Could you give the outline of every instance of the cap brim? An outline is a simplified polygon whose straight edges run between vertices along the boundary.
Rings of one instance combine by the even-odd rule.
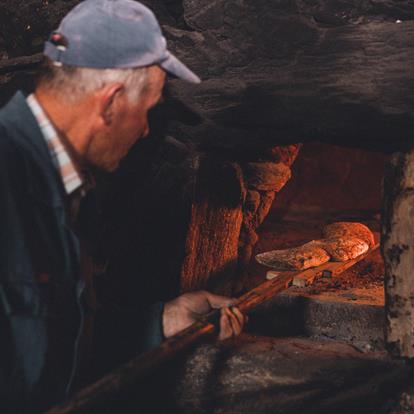
[[[193,83],[199,83],[201,82],[200,78],[172,54],[169,51],[167,59],[161,62],[160,65],[166,71],[180,79]]]

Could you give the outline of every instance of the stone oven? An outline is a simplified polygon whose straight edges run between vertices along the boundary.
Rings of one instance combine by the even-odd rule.
[[[411,1],[251,0],[145,0],[161,20],[170,48],[204,80],[198,87],[170,79],[163,103],[151,113],[152,137],[136,146],[113,176],[99,176],[97,201],[100,213],[95,238],[96,284],[103,301],[132,303],[141,295],[140,300],[168,299],[188,290],[207,289],[224,294],[239,295],[264,280],[267,270],[256,263],[253,255],[262,251],[295,246],[318,237],[321,225],[335,221],[358,221],[366,224],[381,237],[381,249],[346,273],[342,280],[321,280],[310,287],[294,287],[264,311],[279,308],[278,321],[265,318],[254,326],[262,332],[271,326],[280,334],[310,334],[347,340],[363,352],[387,349],[395,356],[414,359],[414,285],[412,281],[414,238],[414,158],[412,150],[414,125],[414,5]],[[31,75],[40,59],[38,52],[45,36],[76,1],[29,1],[19,14],[10,0],[0,1],[0,101],[4,103],[17,87],[31,88]],[[321,306],[322,296],[342,302],[339,308]],[[184,381],[195,372],[190,362]],[[322,323],[318,317],[332,313]],[[86,207],[85,218],[93,222]],[[347,308],[348,303],[363,307]],[[383,326],[386,332],[384,345],[382,333]],[[189,397],[181,387],[179,394]]]
[[[145,210],[141,236],[131,235],[145,253],[144,273],[156,270],[156,289],[172,292],[208,288],[224,293],[238,293],[251,284],[252,255],[260,246],[260,226],[275,217],[285,223],[296,214],[297,224],[302,219],[302,232],[312,222],[340,219],[369,222],[374,231],[380,232],[380,212],[383,211],[383,244],[387,273],[399,259],[388,257],[387,248],[394,221],[387,215],[396,213],[392,206],[396,190],[393,183],[402,163],[410,149],[413,122],[410,92],[414,79],[408,69],[414,62],[413,46],[412,7],[409,3],[375,2],[360,3],[346,2],[216,1],[189,0],[179,3],[152,4],[166,12],[164,32],[176,53],[188,62],[205,81],[197,88],[174,81],[169,83],[164,104],[154,116],[159,145],[146,143],[154,157],[143,186],[137,186],[137,195],[127,208]],[[276,246],[281,246],[285,238],[292,245],[295,241],[291,231],[279,227],[272,236]],[[134,172],[140,162],[126,161],[123,172],[134,181]],[[382,202],[381,189],[385,165],[391,153],[399,152],[388,164]],[[391,305],[394,286],[387,282],[387,302]],[[131,241],[127,256],[136,258],[135,244]],[[394,311],[389,311],[389,327],[392,331]],[[408,212],[401,220],[408,221],[403,227],[411,225]],[[397,243],[391,251],[407,251]],[[137,148],[136,159],[144,156]],[[127,204],[113,198],[118,206]]]

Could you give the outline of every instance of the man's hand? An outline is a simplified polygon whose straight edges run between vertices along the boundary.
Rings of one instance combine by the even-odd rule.
[[[217,295],[204,291],[199,291],[181,295],[177,298],[165,304],[163,316],[163,326],[165,338],[168,338],[183,330],[195,322],[202,316],[208,313],[213,309],[221,309],[219,340],[223,340],[240,334],[245,323],[245,318],[241,312],[236,307],[232,307],[237,300]]]

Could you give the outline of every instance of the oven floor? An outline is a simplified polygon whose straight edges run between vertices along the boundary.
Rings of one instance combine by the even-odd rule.
[[[239,413],[286,413],[317,414],[361,413],[368,414],[389,412],[401,388],[405,386],[412,372],[403,362],[388,359],[385,353],[379,352],[363,353],[349,345],[335,341],[324,341],[299,338],[273,338],[261,336],[243,335],[239,339],[220,345],[199,347],[186,362],[175,394],[179,413],[218,413],[222,414]]]
[[[114,413],[127,414],[139,412],[152,413],[251,414],[272,413],[295,414],[398,414],[394,409],[404,392],[413,388],[414,369],[403,361],[391,359],[385,351],[383,337],[384,312],[383,263],[378,250],[355,266],[334,279],[317,281],[314,285],[304,288],[292,287],[257,309],[251,314],[247,330],[238,338],[224,342],[197,346],[193,351],[169,363],[147,380],[106,407],[100,407],[99,414]],[[256,252],[298,245],[319,237],[323,220],[298,219],[280,222],[268,220],[262,227]],[[263,282],[269,269],[259,265],[253,259],[242,290],[247,290]],[[374,231],[378,231],[378,221],[337,216],[337,220],[352,220],[366,223]],[[414,392],[408,398],[414,398]]]
[[[255,254],[276,249],[282,249],[299,246],[314,239],[321,239],[321,228],[326,223],[336,221],[357,221],[365,224],[374,232],[379,232],[379,223],[378,218],[368,215],[357,217],[353,215],[339,214],[331,215],[309,215],[289,217],[282,219],[272,219],[272,215],[259,229],[259,241],[255,247],[255,251],[248,269],[248,276],[245,281],[244,289],[248,290],[265,280],[267,271],[271,269],[257,263],[254,257]],[[384,305],[383,283],[384,267],[379,248],[366,258],[340,275],[330,280],[319,279],[314,285],[305,289],[303,293],[307,295],[328,295],[337,294],[338,298],[343,298],[351,300],[359,300],[380,305]],[[350,291],[355,290],[355,296]],[[366,292],[361,295],[361,291]]]
[[[402,361],[390,359],[385,352],[362,352],[351,345],[336,341],[325,341],[306,338],[276,338],[247,334],[243,334],[238,338],[221,343],[200,345],[190,353],[166,367],[126,396],[120,397],[116,409],[100,410],[100,414],[116,412],[122,414],[141,412],[149,413],[253,414],[270,413],[297,414],[356,414],[395,413],[393,409],[401,394],[412,383],[413,369]]]
[[[384,292],[383,283],[384,267],[380,251],[378,248],[366,258],[341,274],[330,279],[318,279],[310,286],[301,288],[293,286],[255,311],[251,319],[250,327],[255,332],[271,336],[298,336],[335,339],[348,342],[362,350],[384,350]],[[259,241],[256,247],[256,253],[276,249],[293,247],[321,237],[321,228],[326,222],[341,221],[358,221],[368,225],[372,231],[378,232],[379,228],[378,218],[367,216],[356,217],[343,214],[334,216],[298,216],[280,220],[267,220],[260,229]],[[268,268],[257,263],[253,256],[243,290],[249,290],[265,280]]]

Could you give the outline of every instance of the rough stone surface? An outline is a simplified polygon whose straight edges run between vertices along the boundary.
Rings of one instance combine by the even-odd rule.
[[[413,104],[406,90],[413,88],[414,76],[410,69],[414,63],[414,40],[413,5],[409,2],[389,1],[361,2],[309,1],[221,0],[184,0],[184,18],[192,33],[166,29],[173,48],[206,80],[202,85],[195,87],[174,83],[171,87],[172,95],[191,108],[193,122],[175,124],[175,130],[188,139],[195,139],[206,147],[247,151],[249,155],[256,149],[286,142],[302,142],[314,139],[349,145],[374,146],[378,149],[410,141],[413,122]]]
[[[411,380],[407,386],[405,387],[404,391],[400,394],[398,402],[395,408],[392,410],[392,414],[410,414],[414,413],[414,382]]]
[[[301,338],[274,338],[244,334],[239,338],[219,344],[198,346],[194,351],[167,365],[160,371],[128,390],[108,401],[90,414],[132,414],[136,412],[181,414],[191,413],[210,414],[249,414],[253,413],[316,414],[385,414],[392,413],[401,398],[406,401],[411,386],[410,381],[414,371],[402,361],[389,359],[384,352],[361,352],[350,345],[335,341],[324,341]],[[407,414],[412,412],[406,410],[393,413]]]
[[[196,183],[189,228],[186,243],[186,252],[181,273],[181,288],[183,292],[192,290],[208,288],[213,289],[219,280],[221,286],[220,291],[226,290],[225,283],[236,273],[238,261],[238,245],[243,216],[242,207],[245,194],[243,179],[240,168],[237,164],[206,158],[201,158]]]
[[[302,148],[292,167],[292,177],[283,189],[278,195],[277,202],[272,206],[272,215],[286,219],[295,215],[308,216],[319,214],[323,217],[330,213],[339,212],[349,215],[349,221],[358,221],[358,215],[371,214],[379,214],[381,206],[381,185],[384,173],[384,167],[389,156],[382,153],[359,149],[334,146],[323,143],[307,143]]]
[[[291,177],[291,169],[283,163],[274,163],[268,162],[262,163],[256,162],[246,163],[243,169],[246,184],[247,188],[255,190],[279,192]]]
[[[387,312],[387,322],[386,327],[387,341],[389,348],[395,355],[403,357],[414,358],[414,278],[413,274],[414,250],[414,151],[404,153],[397,153],[393,155],[387,167],[384,182],[384,194],[382,240],[382,249],[385,265],[385,281]]]
[[[276,193],[271,191],[265,192],[261,192],[249,190],[247,193],[245,202],[243,208],[243,219],[239,242],[238,273],[237,283],[235,285],[235,292],[240,291],[244,286],[245,280],[247,276],[247,269],[253,253],[253,250],[259,238],[256,232],[257,228],[263,223],[269,212],[275,198]]]
[[[292,144],[294,145],[278,146],[274,147],[265,149],[263,155],[263,159],[267,159],[276,162],[281,162],[291,167],[298,155],[301,148],[302,148],[302,144]]]
[[[243,165],[249,163],[275,163],[290,165],[297,153],[294,145],[281,145],[316,140],[385,150],[407,141],[413,128],[413,103],[406,91],[412,89],[414,60],[413,7],[410,1],[146,0],[145,3],[153,9],[163,25],[171,49],[205,80],[199,87],[176,80],[170,81],[166,92],[166,98],[153,124],[162,125],[162,136],[170,134],[176,140],[194,143],[198,150],[214,152],[215,157],[218,150],[223,159]],[[160,174],[153,176],[138,191],[139,173],[131,173],[135,166],[128,166],[129,187],[121,186],[128,194],[134,186],[134,198],[141,199],[139,209],[120,208],[115,215],[118,217],[134,210],[137,216],[143,210],[166,218],[152,221],[153,229],[143,230],[123,217],[115,233],[109,233],[115,248],[110,254],[115,261],[113,267],[133,275],[135,269],[148,273],[148,266],[124,265],[132,261],[139,251],[146,253],[157,250],[158,243],[136,242],[135,237],[125,236],[131,230],[145,234],[152,232],[151,238],[161,240],[165,231],[179,234],[178,242],[171,237],[165,239],[178,246],[186,229],[175,224],[186,221],[184,216],[174,222],[176,216],[165,199],[156,195],[158,189],[174,195],[170,171],[177,171],[175,164],[167,157],[165,164],[154,164],[148,169],[160,170]],[[41,50],[41,43],[69,9],[79,2],[78,0],[45,2],[41,0],[29,0],[16,8],[16,0],[0,0],[0,47],[2,56],[27,55]],[[31,84],[24,72],[4,75],[0,80],[1,87],[0,101],[4,102],[17,87]],[[240,263],[246,263],[257,238],[255,226],[244,221],[240,246]],[[153,254],[146,254],[162,274],[165,269],[176,274],[181,252],[174,248],[174,259],[163,255],[167,248],[160,249],[168,266],[161,266]],[[261,195],[258,218],[266,215],[268,201],[273,195]],[[133,239],[128,243],[119,240],[123,228],[123,239]],[[222,249],[226,251],[227,241],[224,239]],[[107,228],[114,224],[111,217]],[[229,232],[236,235],[237,227]],[[119,194],[124,201],[128,196]],[[175,188],[177,194],[181,187]]]
[[[246,198],[243,207],[243,220],[239,243],[238,274],[238,280],[235,286],[235,292],[240,291],[245,283],[247,276],[247,269],[253,253],[254,248],[258,240],[257,230],[267,217],[274,202],[276,193],[280,192],[292,175],[290,168],[296,159],[301,148],[300,144],[286,146],[281,146],[270,148],[263,152],[261,158],[261,162],[249,162],[242,164],[243,175],[246,188],[247,188]]]
[[[250,330],[269,336],[278,337],[301,336],[340,340],[345,341],[364,351],[371,350],[384,350],[384,320],[385,316],[383,290],[379,288],[336,290],[335,291],[316,294],[311,293],[312,289],[300,288],[290,288],[289,290],[276,297],[256,310],[250,317]]]
[[[337,342],[318,342],[307,339],[291,338],[279,339],[244,335],[240,339],[216,346],[201,346],[187,359],[176,387],[177,411],[183,413],[301,413],[305,414],[344,413],[385,413],[389,412],[411,372],[403,363],[389,360],[381,353],[361,353],[351,346]]]
[[[258,239],[256,230],[263,222],[271,209],[276,193],[282,189],[291,176],[290,167],[299,152],[300,144],[270,149],[272,161],[239,163],[205,157],[201,158],[193,203],[192,212],[186,245],[186,254],[181,275],[181,283],[183,291],[201,288],[213,288],[219,282],[224,285],[219,290],[223,293],[235,293],[241,289],[244,283],[244,276],[252,254],[253,249]],[[233,177],[232,167],[236,171],[237,179]],[[229,203],[235,205],[229,208]]]
[[[413,125],[413,101],[406,91],[413,89],[414,76],[411,69],[414,65],[414,7],[411,1],[385,0],[370,1],[294,0],[287,1],[247,0],[166,0],[145,0],[161,20],[171,49],[205,80],[200,86],[187,85],[180,81],[171,81],[164,108],[170,116],[169,133],[178,139],[196,142],[206,148],[228,150],[256,160],[258,154],[277,145],[323,139],[331,143],[389,149],[410,142]],[[30,0],[21,5],[14,0],[1,0],[0,41],[9,57],[40,51],[42,42],[63,16],[79,0],[46,2],[39,0]],[[6,100],[13,87],[2,98]]]

